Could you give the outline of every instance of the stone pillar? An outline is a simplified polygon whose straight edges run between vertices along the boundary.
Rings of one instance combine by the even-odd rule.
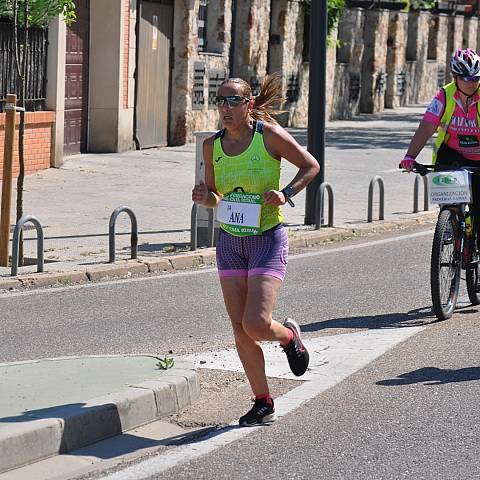
[[[47,110],[52,110],[56,112],[55,126],[53,143],[54,149],[51,159],[51,167],[59,167],[63,164],[64,142],[64,117],[65,95],[65,70],[66,48],[66,26],[62,19],[58,17],[49,24],[48,38],[47,73],[48,82],[47,87],[46,106]]]
[[[390,12],[389,17],[389,26],[387,46],[387,59],[386,63],[387,83],[385,99],[385,108],[396,108],[405,104],[406,94],[406,37],[408,18],[407,14],[402,12]]]
[[[426,66],[428,47],[428,34],[429,30],[428,25],[430,14],[427,12],[410,12],[408,16],[407,56],[407,104],[412,104],[419,103],[422,96],[422,82],[427,82],[426,73]]]
[[[477,46],[478,17],[469,16],[464,18],[463,37],[462,48],[471,48],[476,50]]]
[[[386,76],[387,40],[388,36],[389,14],[388,10],[370,10],[365,12],[364,35],[365,45],[362,66],[362,75],[360,101],[360,111],[364,113],[371,113],[383,111],[385,102]]]
[[[427,62],[435,62],[435,66],[434,71],[431,72],[431,78],[435,78],[436,73],[436,88],[438,89],[446,84],[446,72],[450,66],[446,64],[447,52],[447,42],[444,41],[448,36],[448,29],[449,17],[445,14],[436,14],[431,17],[429,30]],[[431,82],[431,87],[433,90],[433,82]]]
[[[436,80],[437,76],[437,61],[433,58],[429,58],[430,36],[431,32],[435,30],[435,18],[429,11],[419,11],[418,24],[419,31],[418,40],[418,57],[417,66],[419,67],[417,72],[419,81],[418,90],[418,102],[422,103],[429,102],[436,93],[438,89]]]
[[[331,113],[328,119],[348,119],[359,112],[359,106],[361,83],[361,69],[364,50],[364,38],[363,38],[365,15],[365,10],[358,8],[346,9],[344,15],[340,21],[338,27],[338,46],[336,49],[336,61],[334,73],[329,76],[333,79],[334,87],[329,93],[332,98],[332,102]]]
[[[237,2],[237,6],[235,24],[235,44],[233,64],[233,76],[240,77],[252,83],[263,77],[267,72],[267,57],[269,36],[270,12],[270,2],[262,0],[245,0]]]
[[[480,17],[478,17],[477,20],[477,37],[476,41],[475,50],[478,52],[476,53],[480,52],[480,27],[479,23],[480,21]]]
[[[448,30],[446,58],[446,65],[450,65],[451,57],[453,53],[457,48],[461,48],[463,43],[463,36],[464,16],[450,16],[448,24]],[[450,68],[446,68],[445,83],[451,82],[452,78]]]
[[[282,76],[282,92],[286,102],[281,107],[283,112],[276,117],[281,125],[286,126],[290,124],[290,117],[297,108],[297,104],[301,93],[300,86],[300,78],[303,59],[303,45],[304,7],[300,2],[291,2],[287,0],[279,0],[272,3],[269,47],[268,52],[268,73],[280,72]]]
[[[326,87],[326,111],[325,115],[327,120],[331,118],[332,114],[333,106],[333,92],[335,88],[336,84],[335,72],[336,60],[336,50],[335,45],[337,41],[337,28],[331,34],[331,43],[327,49],[327,67],[326,76],[327,74],[325,89]]]
[[[170,141],[171,145],[181,145],[185,143],[188,137],[189,127],[189,122],[187,119],[187,111],[192,112],[192,94],[194,79],[194,64],[188,60],[197,49],[197,41],[191,40],[198,35],[198,27],[197,22],[198,6],[195,10],[195,2],[190,0],[179,0],[175,2],[174,15],[174,23],[173,48],[174,54],[171,87],[171,97],[170,130],[171,134]]]

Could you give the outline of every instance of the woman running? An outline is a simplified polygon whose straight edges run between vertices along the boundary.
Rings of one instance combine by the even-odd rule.
[[[271,106],[281,102],[281,79],[277,74],[265,77],[258,96],[253,97],[250,85],[241,78],[231,78],[224,81],[219,88],[216,100],[223,129],[205,140],[203,147],[205,170],[205,181],[195,185],[192,191],[192,201],[207,207],[216,207],[220,228],[216,249],[217,265],[225,306],[232,323],[237,351],[255,397],[254,405],[239,421],[240,425],[249,426],[275,421],[274,403],[269,390],[261,341],[278,341],[285,351],[292,372],[299,377],[308,369],[309,355],[300,337],[300,329],[296,322],[287,318],[283,324],[273,320],[272,315],[286,271],[288,256],[288,234],[282,223],[281,206],[287,203],[294,206],[291,198],[307,186],[321,169],[315,158],[297,143],[287,131],[278,125],[271,115]],[[288,185],[280,190],[280,174],[282,157],[299,168],[298,172]]]

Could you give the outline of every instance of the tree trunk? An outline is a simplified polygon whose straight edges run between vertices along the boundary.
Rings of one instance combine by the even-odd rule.
[[[24,20],[23,25],[24,32],[23,41],[23,49],[18,34],[18,17],[14,18],[15,28],[15,44],[16,52],[15,56],[17,67],[17,71],[20,83],[19,101],[19,105],[22,109],[20,112],[20,118],[18,138],[19,170],[17,181],[16,221],[17,223],[23,215],[23,196],[25,172],[25,101],[28,70],[27,68],[28,46],[29,36],[28,38],[29,28],[28,18],[29,10],[28,1],[25,1],[23,16]],[[23,266],[24,262],[24,252],[23,231],[21,231],[19,241],[19,266]],[[18,0],[13,3],[15,3],[18,9]]]

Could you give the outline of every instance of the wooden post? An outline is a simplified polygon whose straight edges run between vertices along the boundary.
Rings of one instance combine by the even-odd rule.
[[[16,94],[8,94],[5,108],[6,114],[5,122],[4,149],[4,157],[2,187],[1,211],[0,232],[0,266],[8,267],[9,257],[10,216],[11,206],[12,176],[14,149],[15,120],[16,118]]]

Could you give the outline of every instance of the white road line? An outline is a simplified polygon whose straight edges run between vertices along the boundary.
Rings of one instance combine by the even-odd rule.
[[[301,385],[275,400],[277,417],[283,417],[295,410],[303,403],[313,398],[322,392],[330,388],[365,366],[397,344],[422,330],[425,327],[407,327],[365,331],[307,340],[307,345],[311,350],[313,359],[317,350],[322,356],[314,360],[311,371],[300,380],[307,380]],[[236,425],[232,424],[222,430],[214,432],[204,438],[193,443],[174,448],[121,470],[99,478],[103,480],[140,480],[148,478],[172,468],[201,457],[244,437],[264,427],[240,428]],[[205,368],[212,368],[212,364],[219,366],[231,356],[231,351],[218,352],[214,362],[205,365]],[[286,363],[284,357],[282,363]],[[202,354],[198,357],[206,356]]]
[[[0,293],[0,299],[21,296],[42,295],[88,288],[93,288],[116,285],[124,283],[133,283],[153,281],[161,281],[165,279],[175,278],[185,276],[193,276],[216,272],[216,267],[209,267],[195,270],[151,276],[122,279],[108,281],[94,282],[76,285],[61,287],[56,287],[20,292],[10,292]],[[379,240],[370,241],[362,243],[335,248],[328,248],[324,250],[317,250],[300,254],[291,255],[288,261],[294,261],[298,259],[330,254],[371,247],[377,245],[386,244],[432,234],[432,229],[420,232]]]

